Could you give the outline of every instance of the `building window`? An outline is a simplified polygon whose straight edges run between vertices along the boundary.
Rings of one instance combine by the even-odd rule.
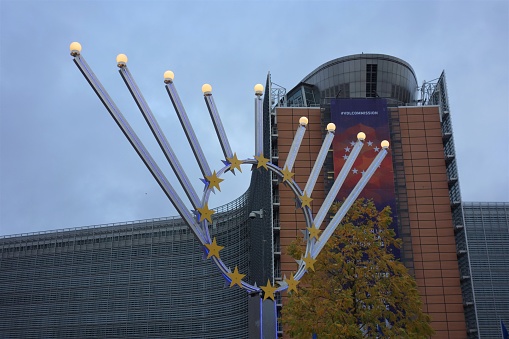
[[[377,64],[367,64],[366,75],[366,97],[377,97]]]

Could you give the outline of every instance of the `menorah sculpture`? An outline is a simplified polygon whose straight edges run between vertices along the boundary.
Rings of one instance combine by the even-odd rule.
[[[263,132],[262,103],[263,87],[260,83],[254,87],[255,95],[255,157],[239,160],[236,153],[232,152],[212,95],[212,87],[208,84],[202,85],[202,92],[225,158],[224,167],[216,171],[211,171],[176,89],[174,82],[174,73],[168,70],[164,74],[164,81],[166,89],[203,175],[204,192],[200,199],[160,127],[150,108],[136,84],[127,66],[127,56],[120,54],[116,57],[119,72],[132,95],[184,191],[193,209],[189,210],[113,101],[81,55],[81,45],[74,41],[70,46],[70,50],[76,64],[89,83],[173,205],[180,216],[203,246],[208,259],[212,259],[231,287],[238,286],[250,293],[263,293],[263,299],[274,299],[275,294],[285,290],[296,291],[299,281],[308,270],[314,270],[314,264],[318,255],[387,154],[389,142],[385,140],[380,144],[382,148],[337,212],[321,234],[320,227],[363,146],[366,135],[362,132],[358,133],[356,142],[334,183],[317,214],[313,217],[310,205],[313,190],[334,137],[335,125],[330,122],[327,126],[327,133],[303,191],[293,179],[292,169],[305,133],[308,121],[307,117],[301,117],[290,151],[282,169],[272,163],[263,155]],[[208,205],[210,193],[216,189],[220,190],[223,173],[241,171],[242,164],[274,172],[280,180],[291,188],[305,217],[306,225],[305,239],[307,243],[304,255],[298,262],[298,268],[289,278],[285,276],[279,287],[273,286],[269,279],[265,285],[250,284],[242,280],[245,275],[239,272],[237,265],[233,270],[220,259],[220,251],[225,247],[218,245],[215,238],[211,239],[209,228],[214,212]]]

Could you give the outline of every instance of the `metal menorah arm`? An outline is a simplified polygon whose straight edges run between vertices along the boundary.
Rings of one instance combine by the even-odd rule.
[[[205,239],[194,219],[194,217],[185,205],[171,185],[150,154],[109,95],[82,56],[79,54],[74,56],[74,61],[77,66],[119,127],[137,153],[160,186],[181,217],[192,230],[198,239],[203,243]]]
[[[261,94],[262,96],[262,91],[257,91],[255,86],[255,92],[256,96],[254,100],[255,100],[255,156],[259,156],[263,154],[263,108]]]
[[[388,153],[386,148],[382,148],[382,149],[370,165],[362,177],[345,200],[341,207],[321,235],[318,241],[311,240],[306,249],[306,255],[312,258],[316,258],[341,222],[344,217],[377,169],[387,154]],[[296,280],[300,280],[306,271],[306,267],[302,260],[294,276]]]
[[[304,190],[308,196],[311,196],[315,185],[324,163],[327,153],[334,138],[335,125],[333,130],[331,125],[329,129],[325,137],[320,150],[318,154],[317,158],[314,164]]]
[[[316,215],[314,219],[314,226],[319,229],[324,219],[337,196],[338,193],[351,169],[363,146],[363,142],[360,140],[358,140],[353,148],[341,170],[334,182],[322,205]]]
[[[311,245],[311,254],[314,259],[320,252],[326,243],[330,238],[348,211],[351,207],[384,159],[388,152],[386,148],[382,148],[356,185],[328,225],[316,243]]]
[[[219,115],[214,101],[212,93],[208,94],[209,93],[204,93],[204,98],[216,132],[217,136],[218,136],[225,159],[234,157],[225,131]]]
[[[125,65],[118,70],[137,105],[145,119],[165,156],[177,177],[177,178],[194,209],[201,207],[200,200],[189,179],[182,167],[170,144],[161,129],[148,104],[144,98],[127,66]]]
[[[169,96],[173,104],[175,110],[181,123],[183,129],[197,161],[201,171],[204,178],[211,175],[212,173],[200,145],[195,133],[190,122],[184,107],[180,99],[173,81],[169,81],[165,86],[167,90]]]
[[[293,167],[295,161],[303,138],[306,130],[306,126],[309,120],[305,117],[301,117],[299,120],[299,126],[293,139],[291,147],[284,165],[282,169],[288,169],[286,170],[291,171]]]

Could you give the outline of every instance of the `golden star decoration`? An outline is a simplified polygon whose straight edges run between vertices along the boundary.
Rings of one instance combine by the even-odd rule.
[[[242,278],[246,275],[244,274],[239,273],[237,266],[236,266],[233,273],[227,273],[228,276],[231,280],[230,287],[237,285],[242,288]]]
[[[312,239],[314,238],[318,240],[319,236],[318,236],[321,231],[321,230],[315,227],[315,225],[311,225],[313,226],[307,228],[309,234],[309,238]]]
[[[216,239],[214,236],[212,243],[210,244],[205,244],[206,247],[209,251],[207,258],[208,259],[212,256],[214,256],[219,259],[220,258],[219,251],[220,251],[225,247],[223,246],[219,246],[216,241]]]
[[[220,188],[219,184],[225,180],[220,178],[217,176],[215,169],[213,173],[213,174],[209,176],[205,176],[206,179],[209,183],[209,188],[217,188],[220,192]]]
[[[291,179],[293,177],[294,173],[293,174],[290,170],[289,171],[287,166],[285,166],[285,168],[281,171],[283,174],[283,182],[284,182]]]
[[[310,204],[313,199],[310,197],[308,197],[306,192],[305,191],[303,196],[300,196],[301,202],[301,207],[304,208],[306,206],[310,208],[311,208]]]
[[[200,214],[200,217],[199,222],[201,222],[205,219],[211,223],[212,223],[212,218],[211,220],[212,213],[213,215],[215,211],[208,208],[208,203],[205,203],[203,207],[197,209]]]
[[[275,300],[274,295],[275,291],[277,288],[276,286],[272,286],[269,279],[268,278],[267,285],[265,286],[260,286],[263,291],[264,291],[264,295],[263,300],[265,300],[268,298],[272,299],[273,301]]]
[[[257,168],[264,167],[267,171],[268,169],[267,164],[269,161],[269,159],[265,158],[263,154],[263,153],[259,156],[255,156],[255,158],[258,162],[257,164]]]
[[[308,253],[308,256],[303,258],[302,260],[305,262],[306,267],[308,270],[311,269],[314,271],[315,271],[314,266],[315,261],[316,263],[316,259],[313,259]]]
[[[242,172],[241,167],[242,161],[238,159],[236,153],[234,153],[233,157],[229,158],[226,158],[226,159],[230,164],[230,169],[234,174],[234,170],[237,169],[241,172]]]
[[[294,291],[298,294],[297,285],[301,282],[296,280],[295,281],[294,276],[292,272],[290,279],[285,279],[285,281],[288,285],[288,290],[286,291],[290,292]]]

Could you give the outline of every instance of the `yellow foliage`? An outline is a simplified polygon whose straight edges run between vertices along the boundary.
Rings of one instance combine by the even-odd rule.
[[[408,273],[404,265],[395,259],[392,251],[400,247],[401,241],[394,238],[394,231],[388,228],[392,221],[390,207],[378,211],[372,201],[358,199],[317,258],[315,265],[315,272],[308,272],[301,281],[299,292],[290,295],[288,304],[282,310],[284,329],[292,338],[310,338],[314,332],[321,338],[401,337],[426,338],[434,333],[430,325],[430,317],[422,312],[422,306],[415,281]],[[287,253],[298,260],[304,252],[304,242],[300,239],[287,246]],[[330,212],[335,213],[342,204],[334,203]]]

